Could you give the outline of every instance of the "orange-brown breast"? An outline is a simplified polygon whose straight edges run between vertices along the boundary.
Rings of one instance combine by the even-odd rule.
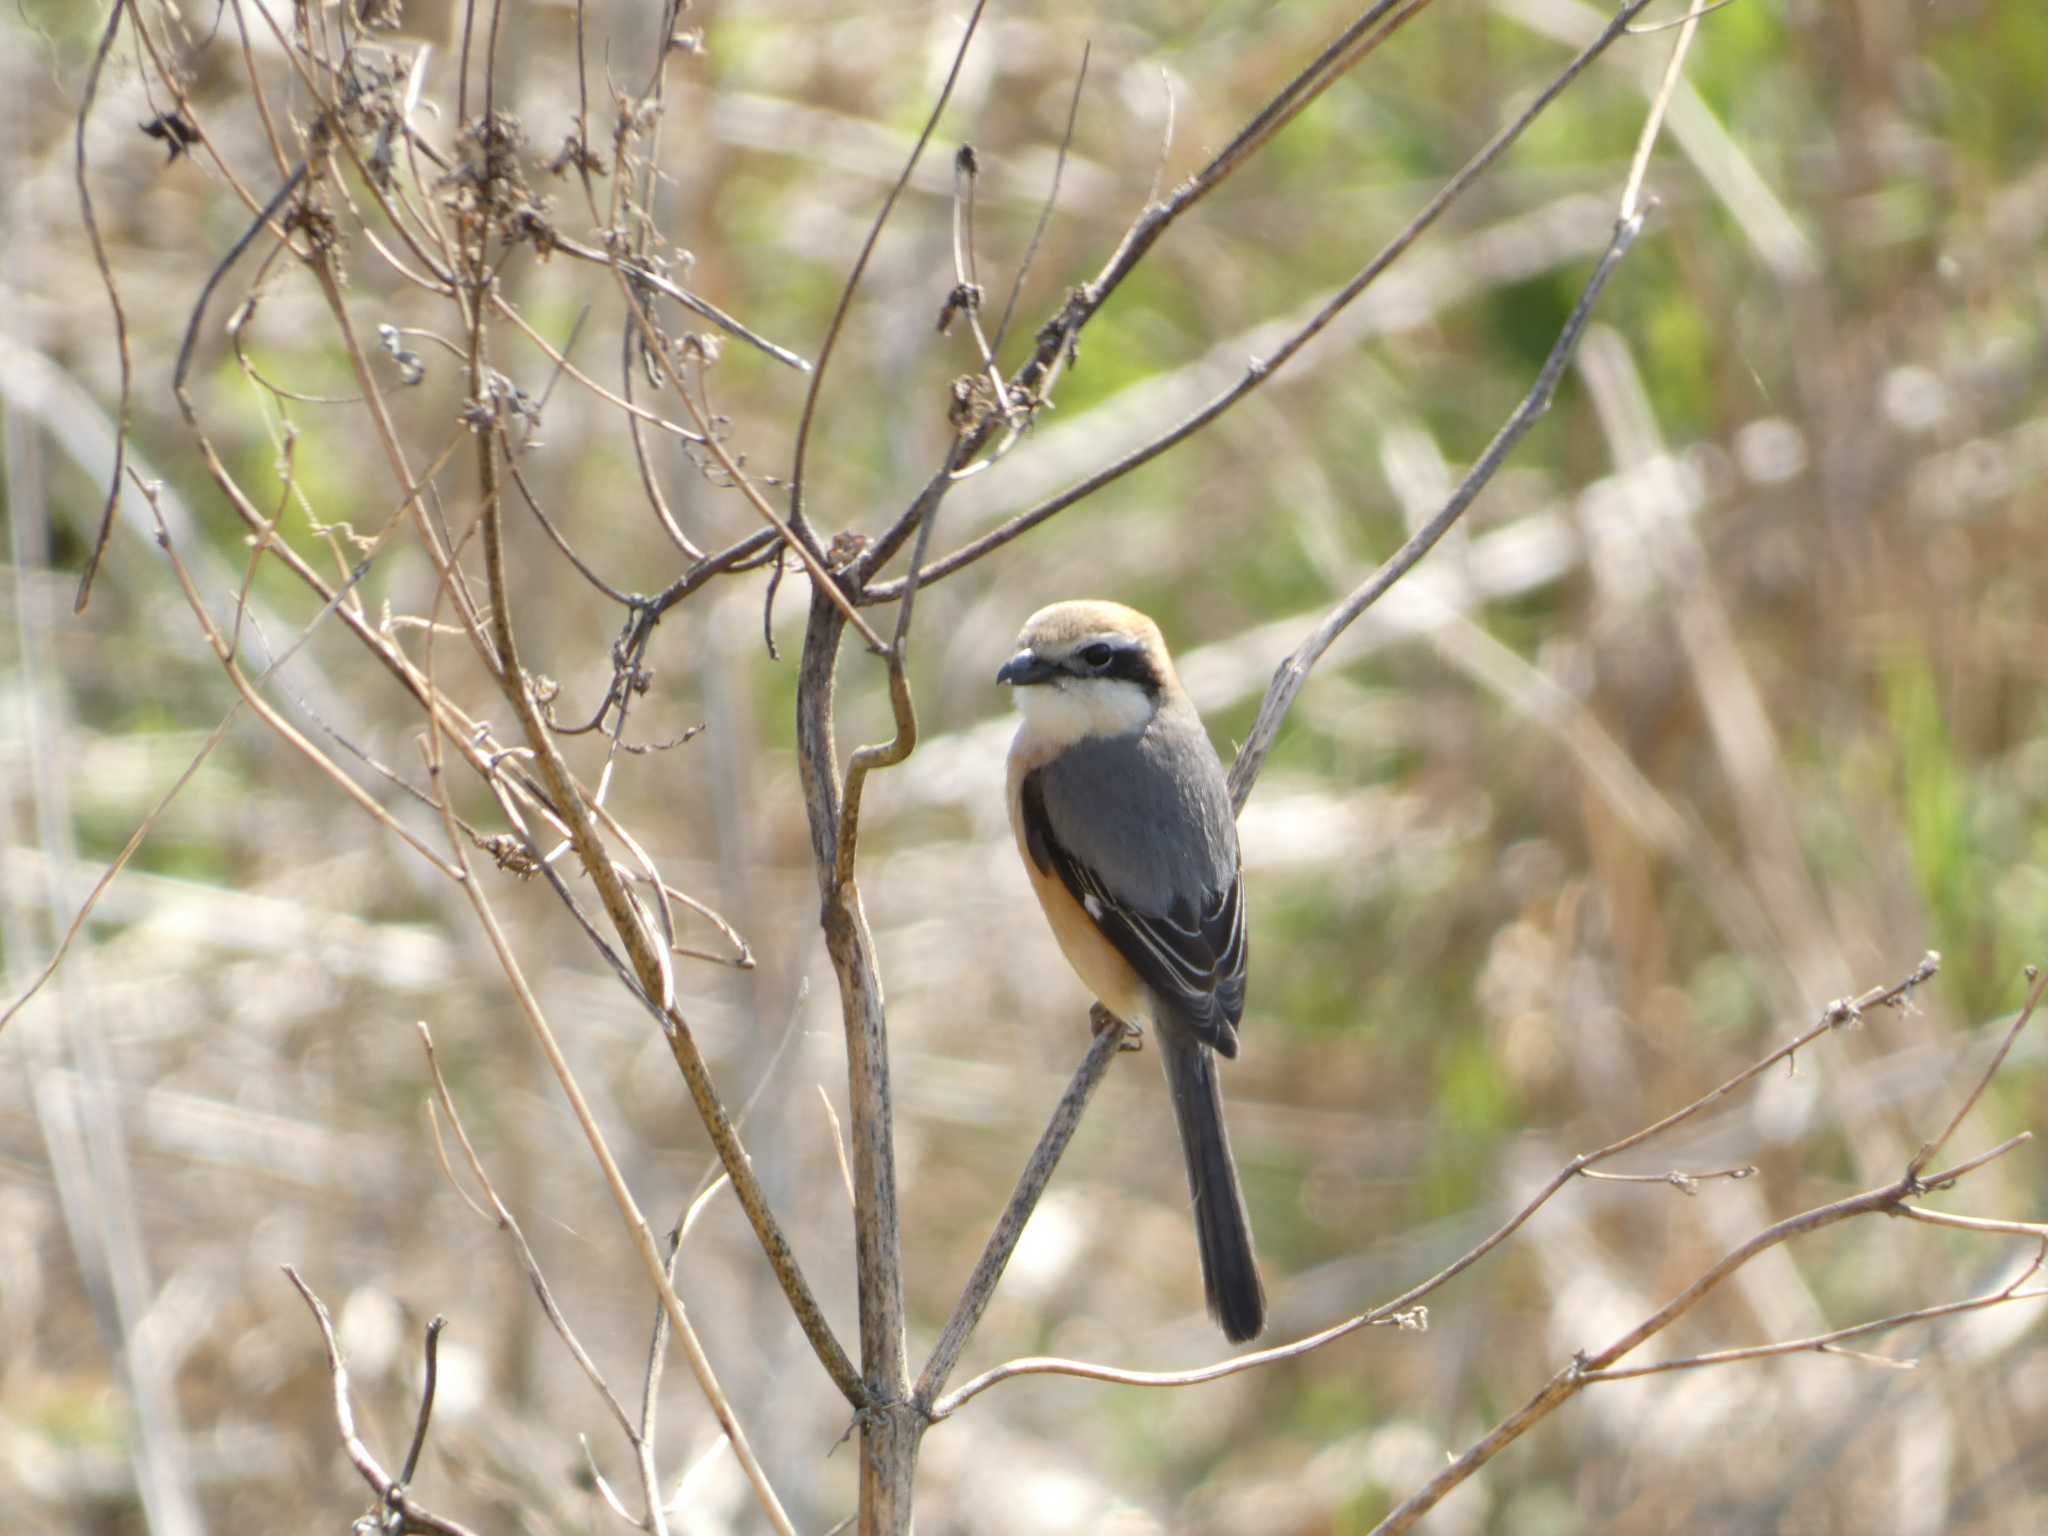
[[[1008,810],[1012,829],[1028,878],[1066,959],[1083,983],[1103,1005],[1119,1018],[1132,1023],[1150,1023],[1149,997],[1141,979],[1066,888],[1056,873],[1039,869],[1028,848],[1021,817],[1021,788],[1024,777],[1039,766],[1025,732],[1020,732],[1011,749],[1008,766]]]

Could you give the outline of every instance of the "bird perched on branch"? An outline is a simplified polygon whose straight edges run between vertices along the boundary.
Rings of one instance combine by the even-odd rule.
[[[1103,1006],[1126,1023],[1151,1026],[1162,1059],[1185,1156],[1209,1311],[1233,1343],[1253,1339],[1264,1329],[1265,1301],[1223,1116],[1215,1056],[1236,1057],[1246,989],[1246,930],[1235,822],[1223,769],[1152,619],[1128,607],[1103,601],[1072,601],[1044,608],[1029,619],[996,681],[1011,685],[1023,719],[1009,752],[1008,811],[1029,878],[1067,961]]]

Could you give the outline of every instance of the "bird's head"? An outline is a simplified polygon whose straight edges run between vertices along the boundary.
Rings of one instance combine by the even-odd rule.
[[[1033,614],[1021,630],[1015,654],[1000,668],[995,681],[1012,685],[1017,705],[1033,728],[1065,744],[1095,736],[1118,736],[1141,730],[1159,709],[1163,697],[1179,692],[1177,676],[1156,623],[1134,609],[1106,601],[1086,600],[1057,603]]]

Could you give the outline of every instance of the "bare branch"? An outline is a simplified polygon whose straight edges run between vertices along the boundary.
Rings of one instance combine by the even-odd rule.
[[[584,1347],[559,1306],[520,1225],[495,1188],[468,1133],[441,1070],[432,1035],[424,1021],[418,1021],[416,1027],[440,1111],[455,1134],[472,1175],[491,1206],[487,1218],[511,1238],[528,1281],[548,1322],[631,1441],[635,1438],[636,1428],[593,1358]],[[465,1201],[470,1197],[458,1188]]]
[[[1904,1312],[1812,1337],[1773,1344],[1731,1349],[1633,1367],[1623,1367],[1582,1373],[1581,1380],[1592,1384],[1808,1352],[1836,1353],[1895,1368],[1912,1369],[1918,1361],[1891,1359],[1839,1350],[1837,1346],[1850,1340],[1873,1336],[1915,1323],[1934,1320],[2010,1302],[2048,1297],[2048,1289],[2021,1290],[2009,1285],[1981,1296]]]
[[[1427,1330],[1427,1307],[1418,1307],[1401,1312],[1345,1323],[1285,1344],[1262,1349],[1207,1366],[1181,1371],[1142,1371],[1054,1357],[1020,1357],[980,1374],[932,1406],[933,1420],[945,1419],[978,1394],[1005,1381],[1028,1375],[1055,1374],[1122,1385],[1152,1388],[1174,1388],[1198,1385],[1307,1354],[1363,1326],[1389,1327],[1409,1331]]]
[[[74,176],[80,201],[82,220],[113,316],[120,375],[114,455],[104,506],[74,601],[74,612],[83,613],[88,603],[92,584],[109,542],[120,498],[131,419],[133,362],[125,312],[100,231],[88,183],[85,136],[105,62],[119,32],[126,6],[123,0],[115,1],[84,81],[74,131]]]
[[[1234,762],[1229,780],[1234,807],[1241,811],[1294,700],[1312,668],[1335,640],[1433,547],[1468,508],[1530,428],[1547,412],[1603,287],[1640,232],[1643,213],[1618,222],[1613,238],[1594,270],[1531,389],[1441,509],[1325,618],[1324,622],[1289,656],[1275,675],[1251,729]]]
[[[1708,1293],[1758,1255],[1793,1239],[1852,1218],[1873,1214],[1908,1215],[1924,1220],[1937,1216],[1908,1204],[1927,1187],[1946,1186],[2022,1141],[2016,1138],[1990,1153],[1924,1178],[1912,1169],[1893,1182],[1779,1221],[1728,1253],[1661,1308],[1598,1353],[1581,1354],[1513,1414],[1444,1469],[1375,1527],[1375,1536],[1390,1536],[1411,1529],[1418,1519],[1493,1456],[1592,1382],[1653,1373],[1654,1368],[1614,1370],[1614,1363],[1691,1311]],[[1669,1369],[1829,1347],[1842,1340],[1928,1316],[2033,1298],[2048,1292],[2018,1289],[2041,1265],[2040,1255],[2018,1279],[1990,1295],[1780,1346],[1762,1346],[1694,1358],[1663,1367]],[[2031,1224],[2001,1223],[1977,1228],[2034,1238],[2048,1253],[2048,1234]],[[1855,1016],[1855,1005],[1832,1004],[1822,1022]]]
[[[1684,63],[1696,35],[1699,21],[1707,10],[1694,7],[1679,22],[1679,33],[1661,83],[1654,95],[1639,136],[1620,203],[1620,218],[1627,219],[1642,211],[1641,190],[1671,100],[1682,78]]]
[[[782,540],[792,548],[809,573],[815,586],[845,617],[877,653],[885,649],[879,637],[861,616],[817,550],[812,536],[798,537],[799,526],[793,517],[787,525],[721,439],[708,413],[687,387],[680,370],[665,348],[653,347],[647,353],[675,389],[696,422],[705,446],[733,484]],[[624,272],[617,274],[628,307],[642,327],[654,335],[653,326]]]
[[[716,326],[782,364],[805,374],[813,372],[812,364],[796,352],[766,339],[707,299],[680,286],[646,264],[622,258],[617,259],[556,232],[553,238],[553,248],[576,259],[602,266],[616,266],[629,277],[710,321]]]
[[[1618,1182],[1666,1184],[1689,1196],[1698,1195],[1701,1182],[1718,1179],[1741,1180],[1755,1176],[1759,1170],[1753,1163],[1700,1172],[1690,1172],[1674,1169],[1661,1173],[1616,1173],[1585,1169],[1580,1170],[1580,1176],[1585,1179]]]
[[[988,1305],[1027,1222],[1042,1195],[1093,1094],[1125,1040],[1134,1034],[1127,1025],[1103,1014],[1110,1027],[1098,1028],[1090,1047],[1039,1140],[916,1384],[912,1398],[934,1419],[942,1418],[975,1393],[966,1389],[946,1399],[943,1411],[935,1404]]]
[[[2030,966],[2029,979],[2032,983],[2024,1004],[1991,1060],[1939,1135],[1919,1149],[1908,1165],[1908,1177],[1918,1177],[1934,1157],[1938,1156],[1973,1109],[2006,1059],[2019,1035],[2029,1022],[2048,987],[2048,973],[2038,973]]]
[[[451,879],[460,879],[456,869],[393,816],[259,694],[234,659],[233,649],[212,621],[170,537],[167,526],[159,519],[159,540],[189,606],[222,667],[242,699],[280,737],[309,760],[377,822],[420,855],[441,874]]]
[[[944,82],[923,127],[897,179],[889,191],[850,270],[812,372],[796,433],[789,484],[790,523],[807,544],[814,544],[803,506],[807,451],[821,386],[832,354],[873,251],[949,101],[986,5],[986,0],[975,0]]]
[[[1084,42],[1083,51],[1050,184],[1036,224],[1019,262],[990,346],[992,353],[999,357],[1025,283],[1033,266],[1057,203],[1062,179],[1071,151],[1078,120],[1078,113],[1092,51],[1092,42]]]
[[[1524,111],[1467,161],[1393,239],[1268,357],[1252,361],[1238,381],[1174,427],[1079,482],[932,563],[923,578],[929,583],[949,576],[1155,458],[1207,426],[1272,377],[1417,241],[1596,58],[1626,33],[1628,23],[1650,0],[1629,0],[1615,20],[1556,76]],[[1502,430],[1460,490],[1444,526],[1448,526],[1491,477],[1513,446],[1543,412],[1602,286],[1639,231],[1642,216],[1620,222],[1560,340],[1564,358],[1554,351],[1521,411]],[[1042,331],[1040,353],[1013,378],[1011,390],[1020,394],[1042,388],[1044,338],[1057,333],[1070,342],[1173,215],[1185,208],[1181,198],[1209,190],[1214,183],[1203,180],[1224,160],[1221,156],[1209,169],[1140,217],[1101,276],[1069,297],[1065,311]],[[891,555],[901,535],[894,528],[865,552],[856,572],[865,576]],[[863,603],[890,601],[901,594],[901,580],[864,586]],[[1387,577],[1388,585],[1436,541],[1431,537]],[[1404,11],[1388,24],[1389,31],[1411,13]]]
[[[423,1358],[423,1381],[413,1437],[399,1479],[400,1483],[410,1483],[417,1469],[430,1424],[438,1378],[438,1341],[449,1320],[438,1314],[429,1321],[424,1335]]]
[[[321,1332],[333,1388],[336,1418],[344,1451],[376,1496],[380,1505],[404,1521],[403,1530],[431,1532],[441,1536],[475,1536],[467,1527],[427,1510],[416,1501],[402,1481],[391,1479],[359,1436],[354,1422],[347,1372],[327,1309],[292,1265],[281,1265],[284,1274],[309,1307]]]
[[[238,694],[178,775],[138,822],[123,847],[103,871],[74,914],[46,963],[16,998],[0,1014],[1,1033],[49,981],[62,964],[104,895],[137,853],[165,813],[219,745],[238,716],[244,700]]]
[[[942,1419],[981,1391],[1015,1375],[1057,1373],[1137,1385],[1181,1386],[1262,1366],[1320,1348],[1363,1328],[1388,1325],[1423,1326],[1427,1316],[1419,1303],[1509,1239],[1568,1184],[1598,1163],[1632,1149],[1681,1124],[1816,1039],[1876,1007],[1898,1005],[1938,970],[1939,957],[1930,952],[1908,976],[1897,982],[1828,1004],[1813,1027],[1683,1108],[1596,1151],[1575,1157],[1492,1234],[1431,1276],[1375,1308],[1300,1339],[1253,1352],[1191,1372],[1148,1373],[1065,1360],[1041,1358],[1010,1362],[982,1374],[932,1406],[933,1417]],[[1685,1175],[1658,1176],[1657,1182],[1674,1182]],[[1738,1170],[1723,1170],[1720,1176],[1743,1177]]]
[[[289,244],[288,236],[274,221],[291,197],[296,194],[306,178],[306,166],[303,162],[294,169],[255,218],[214,267],[194,304],[173,372],[173,392],[183,408],[188,422],[196,426],[197,420],[187,385],[187,380],[208,306],[215,291],[260,232],[269,229],[281,243]]]

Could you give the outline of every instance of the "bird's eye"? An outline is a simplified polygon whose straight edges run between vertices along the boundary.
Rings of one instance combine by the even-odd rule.
[[[1081,658],[1090,668],[1098,671],[1107,668],[1113,659],[1115,654],[1113,648],[1107,644],[1098,642],[1083,649],[1080,654]]]

